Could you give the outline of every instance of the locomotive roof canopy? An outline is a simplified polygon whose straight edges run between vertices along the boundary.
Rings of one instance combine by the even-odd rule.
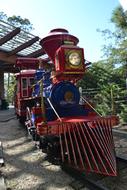
[[[13,26],[8,23],[4,22],[5,21],[0,20],[0,71],[3,70],[1,71],[12,73],[16,72],[16,68],[14,68],[14,65],[17,57],[27,57],[32,58],[30,57],[37,58],[41,56],[42,56],[45,58],[47,58],[47,56],[39,43],[40,39],[39,37],[25,31],[21,30],[21,28]]]

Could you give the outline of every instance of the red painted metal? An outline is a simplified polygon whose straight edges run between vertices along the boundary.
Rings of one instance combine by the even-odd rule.
[[[116,176],[117,174],[116,166],[116,162],[114,150],[114,146],[112,132],[112,117],[110,118],[99,118],[95,117],[88,120],[88,118],[78,117],[80,118],[74,119],[64,119],[61,123],[57,121],[51,122],[48,123],[47,127],[50,127],[50,133],[53,135],[58,135],[60,140],[61,154],[62,161],[63,163],[68,165],[81,171],[92,172],[94,172],[106,175],[112,176]]]
[[[44,67],[48,65],[50,68],[51,66],[51,64],[48,64],[49,58],[28,58],[24,57],[26,58],[20,57],[16,59],[16,61],[15,66],[19,68],[21,69],[19,70],[23,69],[22,70],[26,69],[30,70],[28,69],[35,69],[35,70],[39,68],[40,67],[44,68]]]
[[[112,132],[112,126],[117,124],[117,117],[113,116],[114,117],[107,117],[107,118],[95,116],[83,117],[83,116],[72,118],[61,118],[61,122],[57,120],[44,123],[43,120],[40,107],[36,108],[33,108],[32,111],[35,117],[34,125],[36,126],[37,134],[41,136],[46,135],[50,135],[59,136],[59,140],[61,152],[61,158],[63,163],[80,171],[93,172],[111,176],[117,176],[116,161],[115,156],[113,139]],[[28,128],[30,125],[28,122]]]
[[[68,31],[64,29],[58,28],[57,29],[51,30],[48,36],[47,36],[40,41],[41,46],[42,46],[45,51],[49,56],[53,62],[54,64],[55,62],[55,54],[57,49],[62,45],[63,45],[64,41],[68,41],[73,42],[73,45],[77,45],[78,41],[79,42],[78,38],[68,33]]]
[[[55,62],[55,66],[57,73],[58,71],[61,72],[65,72],[66,75],[66,72],[69,72],[69,74],[73,74],[75,71],[75,73],[81,75],[82,77],[82,73],[83,75],[85,71],[84,56],[84,52],[83,48],[80,48],[76,46],[69,46],[71,47],[65,45],[61,46],[56,52],[56,54],[57,60]],[[75,52],[74,51],[78,52],[80,55],[82,59],[81,59],[82,61],[79,66],[75,67],[72,67],[71,64],[68,64],[67,59],[67,53],[71,52]]]
[[[17,82],[17,89],[15,93],[15,97],[13,98],[15,98],[14,102],[15,100],[15,105],[16,113],[18,116],[23,117],[25,118],[26,116],[26,103],[31,100],[28,98],[31,97],[32,91],[32,87],[30,83],[30,79],[33,79],[36,71],[34,70],[21,70],[19,73],[15,74],[15,75]],[[23,81],[21,80],[25,79],[26,81],[26,86],[27,87],[23,88]]]
[[[77,45],[78,41],[79,42],[78,38],[68,33],[68,31],[64,29],[53,29],[49,34],[49,35],[42,39],[40,42],[41,45],[47,54],[48,54],[55,66],[55,70],[52,73],[52,79],[53,83],[55,83],[66,79],[67,80],[71,81],[74,83],[76,82],[83,77],[85,71],[84,56],[84,52],[83,48],[79,48]],[[70,53],[72,53],[73,52],[78,52],[79,56],[80,54],[81,61],[79,65],[77,66],[71,65],[69,62],[68,58]]]
[[[17,58],[15,66],[20,68],[21,69],[37,69],[39,66],[39,59],[35,58],[21,58],[23,57],[19,58],[21,57]]]

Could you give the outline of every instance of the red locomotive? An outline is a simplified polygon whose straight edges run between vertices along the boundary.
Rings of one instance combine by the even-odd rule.
[[[116,162],[114,150],[114,146],[112,132],[112,126],[118,122],[116,116],[104,117],[99,116],[90,106],[86,101],[84,103],[80,104],[81,97],[78,89],[76,86],[77,81],[81,79],[85,72],[86,67],[84,63],[84,53],[83,49],[77,46],[78,38],[68,33],[68,31],[64,29],[54,29],[44,38],[40,42],[43,49],[51,60],[47,59],[23,58],[18,58],[16,64],[22,70],[16,75],[17,81],[17,91],[15,101],[16,112],[21,121],[26,118],[26,124],[29,132],[32,136],[34,140],[38,141],[40,148],[45,151],[45,150],[52,153],[54,157],[60,159],[63,163],[80,171],[93,172],[100,173],[106,175],[115,176],[117,175],[116,166]]]

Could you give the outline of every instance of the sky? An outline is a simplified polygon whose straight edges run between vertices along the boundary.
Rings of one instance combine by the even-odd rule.
[[[74,35],[79,38],[79,46],[84,48],[85,59],[92,62],[100,60],[103,56],[103,52],[101,50],[104,44],[106,43],[100,32],[97,32],[97,29],[103,30],[106,29],[114,30],[114,26],[110,20],[113,10],[120,4],[119,0],[4,0],[0,0],[0,12],[4,12],[9,17],[14,15],[29,19],[35,29],[31,33],[40,37],[41,38],[45,37],[49,32],[51,30],[55,28],[64,28],[68,30],[70,34]],[[120,0],[124,4],[127,0]],[[127,3],[126,5],[123,6],[127,6]]]

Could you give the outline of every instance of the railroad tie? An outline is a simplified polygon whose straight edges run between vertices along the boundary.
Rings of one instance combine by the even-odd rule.
[[[4,162],[3,149],[2,142],[0,140],[0,163],[1,167],[4,166]]]

